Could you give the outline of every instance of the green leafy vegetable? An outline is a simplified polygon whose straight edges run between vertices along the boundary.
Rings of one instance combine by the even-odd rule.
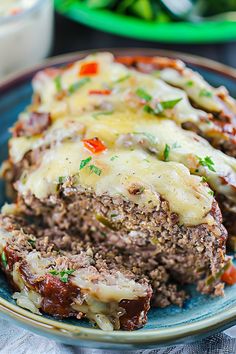
[[[114,4],[116,2],[113,0],[86,0],[86,5],[91,8],[104,8]]]
[[[181,147],[181,145],[177,142],[176,142],[172,145],[172,149],[182,148]]]
[[[112,161],[113,161],[119,157],[116,155],[113,156],[109,159]]]
[[[132,75],[128,74],[126,75],[125,75],[118,79],[112,82],[114,83],[114,84],[123,82],[124,81],[131,77],[131,76]]]
[[[32,239],[29,239],[27,240],[28,242],[32,247],[35,246],[36,240]]]
[[[68,90],[69,94],[73,94],[75,92],[80,88],[86,84],[87,83],[91,81],[92,80],[88,77],[85,77],[80,80],[69,86]]]
[[[186,86],[191,87],[194,85],[194,81],[190,80],[186,82]]]
[[[165,101],[158,102],[155,108],[150,107],[149,105],[145,105],[143,109],[148,113],[151,113],[155,115],[159,115],[164,112],[165,109],[170,109],[174,108],[176,104],[180,102],[182,99],[183,98],[179,98],[177,99]]]
[[[171,109],[175,107],[175,105],[181,101],[183,99],[181,98],[176,98],[178,99],[164,101],[160,102],[161,105],[164,111],[166,109]]]
[[[199,96],[202,97],[212,97],[212,93],[209,91],[205,89],[201,89],[199,93]]]
[[[59,176],[58,179],[58,183],[61,184],[65,182],[66,180],[66,176]]]
[[[95,165],[90,165],[89,168],[91,172],[96,174],[96,175],[100,176],[102,172],[102,170]]]
[[[156,114],[154,109],[148,105],[145,105],[143,108],[144,111],[151,114]]]
[[[113,114],[113,111],[99,111],[101,112],[97,112],[92,114],[93,118],[95,118],[95,120],[98,116],[103,115],[109,115]]]
[[[151,71],[153,72],[151,73],[154,77],[159,78],[160,78],[161,71],[159,70],[153,70],[155,71]]]
[[[109,10],[128,15],[133,15],[147,21],[154,21],[158,23],[164,22],[168,22],[172,20],[177,21],[174,3],[173,1],[172,9],[170,4],[165,7],[165,2],[158,0],[79,0],[63,0],[60,5],[64,11],[69,10],[72,5],[81,2],[85,4],[89,9],[97,9],[101,10],[104,9]],[[223,12],[236,10],[236,5],[235,0],[217,0],[197,1],[195,0],[193,6],[197,6],[197,11],[199,16],[209,16]],[[201,6],[199,6],[196,5],[199,1]]]
[[[49,271],[49,273],[56,276],[59,275],[60,280],[65,283],[69,282],[68,281],[69,274],[70,275],[76,270],[71,270],[69,269],[67,270],[60,271],[54,270]]]
[[[199,164],[208,168],[210,171],[215,172],[216,172],[216,171],[213,166],[215,165],[212,159],[210,158],[212,157],[207,156],[203,158],[199,157],[198,156],[199,162]]]
[[[136,91],[136,95],[147,102],[151,101],[152,100],[152,96],[147,93],[144,89],[140,88],[139,87]]]
[[[121,0],[123,1],[119,1],[118,4],[117,8],[117,12],[121,12],[122,13],[124,12],[135,3],[136,0]]]
[[[54,80],[57,92],[60,92],[62,89],[61,76],[59,75],[55,77]]]
[[[1,255],[1,260],[4,267],[5,268],[6,268],[8,263],[7,262],[7,258],[4,250]]]
[[[214,275],[211,275],[207,277],[206,281],[206,285],[210,285],[221,277],[225,271],[229,269],[229,268],[232,264],[232,260],[230,258],[225,265]]]
[[[80,166],[80,170],[84,168],[92,159],[92,157],[89,157],[81,161]]]
[[[164,159],[164,161],[168,161],[169,159],[170,150],[170,146],[167,144],[166,143],[165,148],[163,153]]]
[[[132,12],[138,16],[145,19],[145,20],[149,20],[149,21],[153,19],[153,11],[151,2],[148,0],[136,0],[132,5]]]

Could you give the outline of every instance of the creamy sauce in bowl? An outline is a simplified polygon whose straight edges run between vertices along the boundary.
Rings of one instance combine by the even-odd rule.
[[[38,1],[39,0],[1,0],[0,5],[0,17],[14,16],[18,14],[19,14],[35,5]]]
[[[0,0],[0,79],[6,75],[11,74],[18,70],[34,65],[44,58],[48,55],[51,47],[53,31],[53,0]]]

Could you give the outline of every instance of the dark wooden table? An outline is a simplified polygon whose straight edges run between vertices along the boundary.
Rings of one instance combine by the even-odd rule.
[[[72,21],[57,14],[56,13],[55,24],[55,40],[52,55],[56,55],[81,50],[91,49],[129,47],[138,47],[142,48],[145,47],[163,49],[174,50],[198,55],[210,58],[231,66],[236,67],[236,41],[234,42],[213,44],[166,44],[155,42],[144,41],[127,38],[114,35],[90,28]]]

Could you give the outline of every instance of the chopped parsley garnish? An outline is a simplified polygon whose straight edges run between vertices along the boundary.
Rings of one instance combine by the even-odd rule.
[[[118,214],[111,214],[110,217],[113,218],[118,216]]]
[[[112,161],[113,161],[119,157],[116,155],[113,156],[109,159]]]
[[[186,86],[191,87],[194,85],[194,81],[190,80],[186,82]]]
[[[152,96],[147,93],[144,89],[140,88],[139,87],[136,91],[136,95],[140,98],[146,101],[147,102],[151,101],[152,100]]]
[[[212,97],[212,93],[204,88],[200,90],[199,95],[201,97]]]
[[[206,183],[207,183],[207,178],[204,176],[202,176],[201,182]]]
[[[81,161],[80,166],[80,170],[84,168],[92,159],[92,157],[89,157]]]
[[[99,111],[101,112],[96,112],[92,114],[93,118],[95,118],[95,120],[98,116],[103,115],[109,115],[113,114],[114,111]]]
[[[58,179],[58,183],[61,184],[65,182],[66,180],[66,176],[59,176]]]
[[[214,196],[214,191],[213,190],[209,190],[208,193],[209,195]]]
[[[95,165],[91,164],[90,166],[89,164],[92,159],[92,157],[89,157],[81,161],[80,166],[80,170],[87,166],[90,170],[93,174],[94,173],[99,176],[101,175],[102,171],[100,168]]]
[[[159,70],[154,70],[151,74],[156,77],[159,78],[161,73],[161,71]]]
[[[4,267],[5,268],[6,268],[8,263],[7,262],[7,258],[5,252],[3,251],[1,255],[1,260]]]
[[[125,75],[118,79],[112,82],[114,83],[114,84],[123,82],[124,81],[131,77],[131,76],[132,75],[128,74],[126,75]]]
[[[161,104],[162,108],[165,109],[170,109],[174,108],[176,104],[180,102],[183,99],[181,98],[177,98],[177,99],[165,101],[160,102],[159,104]]]
[[[99,176],[101,175],[102,171],[102,170],[95,165],[89,165],[89,167],[90,171],[94,173]]]
[[[207,156],[203,158],[199,157],[198,156],[199,162],[199,164],[206,167],[211,171],[216,172],[216,171],[213,166],[214,166],[214,163],[212,159],[210,158],[212,157]]]
[[[143,108],[144,111],[151,114],[156,114],[154,109],[148,105],[145,105]]]
[[[29,239],[27,240],[28,242],[32,247],[35,246],[36,240],[32,239]]]
[[[85,77],[80,80],[69,86],[68,90],[69,94],[73,94],[75,92],[80,88],[86,84],[87,83],[91,81],[92,80],[88,77]]]
[[[163,155],[164,157],[164,161],[168,161],[169,157],[170,150],[170,146],[167,144],[166,143]]]
[[[176,142],[172,145],[172,149],[182,148],[181,147],[181,146],[182,145],[178,144],[178,142]]]
[[[161,114],[166,109],[170,109],[174,108],[176,104],[180,102],[182,99],[183,98],[179,98],[177,99],[165,101],[158,102],[155,108],[150,107],[149,105],[145,105],[143,109],[148,113],[151,113],[157,115]]]
[[[57,275],[59,275],[60,280],[65,283],[69,282],[68,281],[69,274],[70,275],[76,270],[71,270],[70,269],[61,271],[53,270],[49,271],[49,273],[56,276]]]
[[[27,174],[25,173],[24,172],[21,178],[21,182],[24,186],[26,184],[27,180]]]
[[[63,91],[62,90],[61,76],[59,75],[54,78],[54,82],[56,87],[57,92]]]

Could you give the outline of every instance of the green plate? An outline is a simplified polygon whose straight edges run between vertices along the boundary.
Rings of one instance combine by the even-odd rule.
[[[80,1],[72,3],[67,0],[55,0],[55,7],[58,12],[74,20],[94,28],[107,32],[137,39],[173,43],[204,43],[226,41],[236,39],[236,22],[225,21],[221,22],[211,21],[205,21],[200,23],[180,22],[159,23],[146,21],[130,16],[121,15],[108,10],[92,9],[87,6]]]

